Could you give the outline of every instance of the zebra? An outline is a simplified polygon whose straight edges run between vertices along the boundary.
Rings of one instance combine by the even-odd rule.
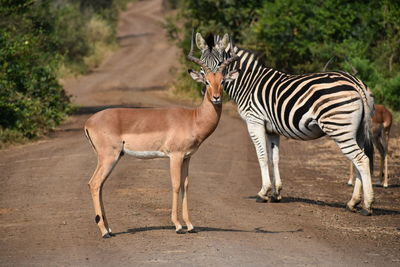
[[[300,140],[313,140],[326,135],[335,141],[345,156],[351,160],[356,167],[357,177],[352,196],[346,205],[349,210],[355,212],[355,207],[360,204],[362,193],[364,198],[364,206],[360,212],[364,215],[372,215],[372,203],[374,199],[371,178],[373,148],[370,129],[374,101],[370,89],[360,80],[347,72],[335,71],[295,75],[288,74],[265,66],[254,52],[248,51],[233,45],[227,33],[222,38],[214,35],[214,43],[207,42],[198,32],[196,38],[196,45],[201,51],[201,59],[214,72],[227,56],[231,48],[241,59],[229,66],[226,71],[240,69],[239,77],[234,81],[225,84],[224,89],[231,99],[236,102],[238,111],[241,117],[246,123],[250,137],[255,147],[261,171],[262,183],[261,189],[257,195],[257,202],[280,201],[281,197],[282,184],[279,171],[279,144],[280,136]],[[271,162],[273,175],[271,184],[267,161]],[[267,196],[272,189],[271,199]]]

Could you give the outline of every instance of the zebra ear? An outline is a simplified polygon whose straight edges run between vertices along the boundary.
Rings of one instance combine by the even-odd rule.
[[[216,44],[216,49],[221,53],[227,48],[229,41],[229,35],[227,34],[225,34],[221,40]]]
[[[208,49],[208,47],[206,42],[203,38],[200,33],[196,33],[196,44],[197,46],[202,52]]]
[[[206,83],[205,80],[205,79],[202,73],[191,70],[193,69],[188,69],[188,72],[192,78],[194,80],[198,82],[200,82],[204,84]]]
[[[239,70],[234,70],[232,71],[231,71],[224,76],[224,81],[228,82],[233,81],[237,79],[239,75]]]

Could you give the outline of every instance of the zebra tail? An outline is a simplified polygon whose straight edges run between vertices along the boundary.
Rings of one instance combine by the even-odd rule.
[[[371,176],[372,175],[374,168],[373,158],[374,154],[373,138],[372,131],[372,118],[374,114],[374,101],[372,93],[368,87],[360,81],[361,85],[363,85],[360,89],[364,107],[363,122],[362,122],[364,130],[364,151],[369,159]]]
[[[369,159],[370,167],[370,169],[371,177],[374,169],[374,163],[373,159],[374,153],[374,148],[373,143],[371,138],[366,138],[365,140],[364,147],[364,151],[367,156]]]

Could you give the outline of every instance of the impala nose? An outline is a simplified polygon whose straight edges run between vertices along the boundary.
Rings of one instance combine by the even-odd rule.
[[[221,97],[219,96],[213,96],[212,102],[215,104],[219,104],[223,101],[221,101]]]

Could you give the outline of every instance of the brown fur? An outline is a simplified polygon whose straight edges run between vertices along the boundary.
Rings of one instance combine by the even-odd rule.
[[[136,109],[121,108],[109,109],[98,112],[88,119],[85,125],[85,131],[97,154],[98,164],[89,184],[98,225],[103,237],[110,237],[112,234],[108,224],[102,199],[102,188],[105,181],[124,152],[152,152],[152,157],[169,157],[173,196],[171,218],[176,228],[177,233],[182,233],[182,226],[179,221],[177,213],[179,192],[182,191],[183,196],[182,203],[182,216],[189,231],[194,233],[194,228],[189,219],[187,195],[188,183],[188,169],[190,157],[194,154],[201,144],[216,128],[219,121],[222,109],[221,101],[223,88],[221,82],[224,78],[220,72],[206,74],[202,79],[197,72],[198,80],[207,80],[208,84],[202,104],[196,108],[170,108]],[[160,153],[154,155],[154,152]]]

